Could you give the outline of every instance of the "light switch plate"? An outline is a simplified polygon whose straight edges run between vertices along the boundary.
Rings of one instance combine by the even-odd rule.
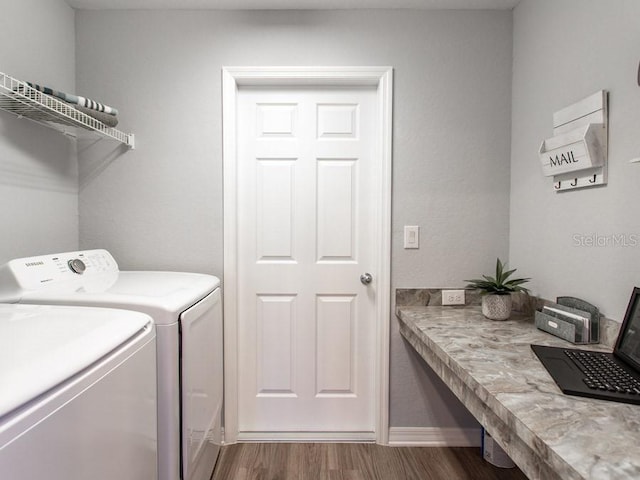
[[[404,226],[404,249],[419,249],[419,226]]]

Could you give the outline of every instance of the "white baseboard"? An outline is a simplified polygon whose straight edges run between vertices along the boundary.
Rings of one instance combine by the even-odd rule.
[[[417,427],[391,427],[389,430],[389,446],[417,446],[440,447],[479,447],[481,444],[481,428],[475,428],[468,429],[456,428]]]
[[[458,447],[481,447],[481,428],[465,429],[457,428],[419,427],[390,427],[389,432],[389,446]],[[241,443],[252,442],[361,442],[367,443],[376,441],[371,432],[243,432],[239,432],[237,441]]]
[[[375,434],[372,432],[239,432],[237,439],[239,443],[262,442],[302,442],[325,443],[375,443]]]

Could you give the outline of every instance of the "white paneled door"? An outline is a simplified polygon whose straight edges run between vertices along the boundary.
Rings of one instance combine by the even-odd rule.
[[[376,278],[366,285],[360,275],[378,270],[375,255],[376,173],[375,156],[376,89],[372,87],[243,87],[238,90],[237,119],[237,236],[238,428],[249,439],[252,432],[348,432],[375,439]]]

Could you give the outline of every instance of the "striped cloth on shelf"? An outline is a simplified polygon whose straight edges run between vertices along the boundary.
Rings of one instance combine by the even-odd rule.
[[[103,126],[90,125],[98,129],[104,129],[104,127],[116,127],[118,123],[118,118],[116,115],[98,111],[65,101],[58,96],[54,96],[50,93],[39,90],[41,92],[51,96],[56,102],[46,102],[46,105],[51,109],[59,112],[74,120],[84,122],[80,114],[89,116],[103,124]],[[24,103],[7,98],[7,102],[13,102],[9,109],[15,112],[34,120],[45,121],[64,124],[70,124],[64,117],[57,118],[50,113],[42,110],[28,108]],[[36,100],[34,91],[26,88],[21,83],[17,88],[13,88],[15,93],[31,99]],[[64,108],[66,104],[70,108]],[[74,125],[86,127],[82,125]]]
[[[118,123],[118,119],[116,115],[109,114],[78,105],[73,105],[77,110],[101,122],[109,127],[116,127]]]
[[[117,115],[119,111],[115,108],[84,97],[54,90],[48,87],[41,86],[30,82],[26,82],[30,87],[46,94],[54,96],[63,100],[71,104],[77,105],[97,111],[112,115]]]

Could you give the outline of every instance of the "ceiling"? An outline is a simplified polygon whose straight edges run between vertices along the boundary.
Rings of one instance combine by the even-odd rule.
[[[513,8],[521,0],[65,0],[71,7],[81,9],[107,10],[162,9],[198,10],[203,9],[241,10],[318,9],[419,9],[493,9],[508,10]]]

